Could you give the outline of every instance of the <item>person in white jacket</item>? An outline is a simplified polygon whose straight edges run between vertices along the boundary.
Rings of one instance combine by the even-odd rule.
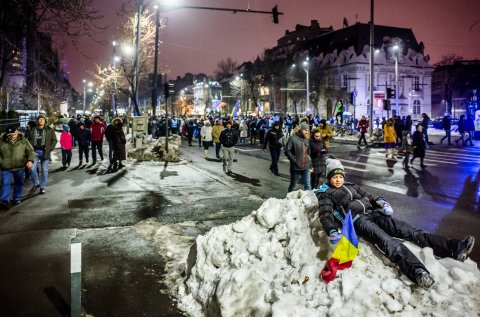
[[[246,122],[246,120],[242,120],[240,124],[240,145],[242,146],[246,146],[247,142],[248,132],[248,126]]]
[[[210,121],[206,120],[205,125],[201,128],[200,133],[201,137],[203,141],[204,153],[204,158],[207,159],[208,157],[208,151],[209,147],[213,146],[212,128],[211,125]]]

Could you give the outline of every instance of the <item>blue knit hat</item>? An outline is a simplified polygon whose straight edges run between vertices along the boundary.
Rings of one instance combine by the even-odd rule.
[[[68,125],[63,125],[63,131],[68,131],[70,128]]]

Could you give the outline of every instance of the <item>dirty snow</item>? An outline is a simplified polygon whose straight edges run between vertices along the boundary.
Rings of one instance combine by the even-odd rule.
[[[180,156],[179,147],[181,143],[181,138],[178,136],[170,136],[168,140],[168,154],[165,150],[165,137],[161,137],[157,139],[153,139],[149,136],[143,140],[143,144],[135,149],[134,144],[135,143],[131,143],[131,136],[130,133],[127,137],[127,156],[128,160],[141,161],[157,161],[180,162]]]
[[[358,316],[477,316],[480,312],[480,273],[475,262],[468,260],[463,263],[450,259],[436,259],[429,248],[422,249],[410,243],[406,244],[425,264],[437,282],[432,289],[427,291],[420,288],[401,275],[395,267],[371,245],[360,240],[360,253],[351,268],[338,273],[336,279],[327,285],[319,277],[320,272],[333,250],[328,243],[315,212],[317,201],[312,191],[299,191],[288,194],[286,199],[269,198],[257,211],[232,224],[213,228],[204,235],[198,236],[186,261],[185,244],[178,249],[175,244],[166,251],[171,253],[172,267],[177,270],[177,278],[186,273],[185,281],[179,283],[178,299],[180,308],[190,316],[220,316],[224,317],[259,316],[285,317],[294,316],[350,316],[354,313]],[[165,247],[171,241],[156,241]],[[186,267],[181,265],[181,260],[188,262]],[[172,236],[175,240],[176,232],[168,232]]]

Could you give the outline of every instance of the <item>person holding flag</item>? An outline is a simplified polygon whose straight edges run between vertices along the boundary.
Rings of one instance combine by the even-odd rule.
[[[321,188],[315,191],[319,202],[319,215],[320,221],[332,244],[341,242],[341,246],[351,244],[355,247],[355,241],[349,233],[343,229],[343,236],[338,230],[342,223],[350,221],[347,218],[352,217],[353,226],[358,236],[375,245],[388,257],[390,261],[399,267],[400,271],[412,281],[425,289],[429,289],[435,282],[424,264],[404,245],[400,239],[412,242],[423,248],[428,247],[433,248],[433,254],[442,258],[448,257],[464,262],[472,250],[475,240],[473,236],[469,235],[462,240],[448,238],[426,232],[391,216],[394,212],[390,204],[381,197],[377,197],[366,192],[357,185],[345,181],[345,172],[341,162],[333,157],[326,159],[326,171],[328,182],[323,184]],[[322,275],[328,278],[328,273],[345,267],[352,257],[353,252],[348,252],[346,257],[340,251],[334,253],[333,260],[327,262],[327,267]],[[349,215],[346,211],[350,211]]]
[[[322,279],[327,283],[331,282],[335,278],[337,270],[345,269],[351,267],[353,261],[356,257],[358,253],[358,239],[355,231],[351,214],[351,211],[349,211],[346,216],[343,223],[342,230],[342,235],[331,257],[327,262],[324,268],[321,273]]]
[[[240,101],[240,99],[237,99],[236,103],[233,109],[232,110],[231,116],[233,120],[235,118],[238,116],[238,112]]]

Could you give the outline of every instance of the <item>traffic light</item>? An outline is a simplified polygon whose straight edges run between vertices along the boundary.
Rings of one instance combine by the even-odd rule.
[[[387,88],[387,99],[392,99],[396,98],[396,90],[391,88]]]
[[[175,95],[175,93],[174,84],[172,83],[165,82],[164,85],[164,93],[165,99],[167,99],[171,96]]]
[[[279,19],[278,18],[279,14],[277,5],[275,5],[272,9],[272,18],[274,23],[277,24],[279,23]]]
[[[391,109],[391,103],[389,99],[385,99],[384,101],[383,99],[383,110],[388,111],[392,110]]]

